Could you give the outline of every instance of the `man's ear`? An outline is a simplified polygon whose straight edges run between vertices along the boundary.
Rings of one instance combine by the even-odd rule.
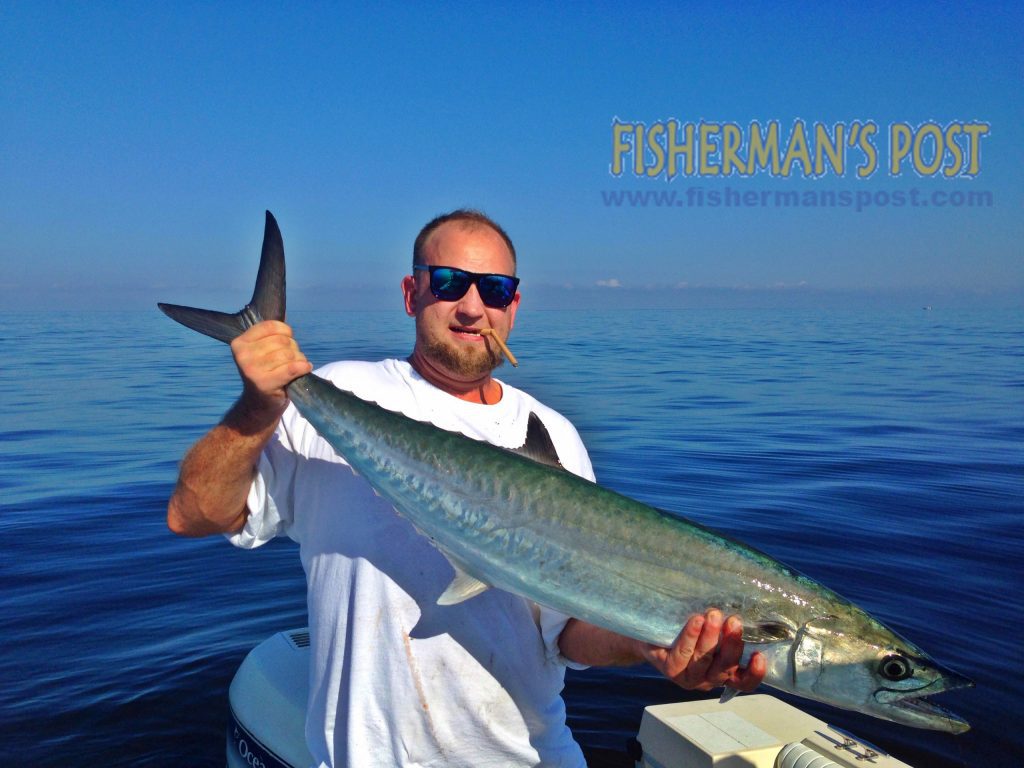
[[[411,275],[407,275],[402,280],[401,285],[403,293],[404,304],[407,315],[411,316],[415,316],[418,308],[416,290],[416,282],[415,277]]]

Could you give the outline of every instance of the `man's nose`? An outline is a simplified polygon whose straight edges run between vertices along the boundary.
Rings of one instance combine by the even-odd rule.
[[[462,298],[458,300],[457,309],[459,312],[477,317],[483,315],[485,306],[480,296],[476,283],[472,283]]]

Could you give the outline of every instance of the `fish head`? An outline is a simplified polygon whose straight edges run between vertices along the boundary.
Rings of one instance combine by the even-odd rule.
[[[865,614],[850,616],[846,621],[832,615],[808,622],[798,629],[789,650],[788,667],[793,692],[824,702],[909,726],[953,733],[963,733],[971,726],[961,718],[925,698],[945,691],[974,686],[969,679],[937,663],[920,649]]]

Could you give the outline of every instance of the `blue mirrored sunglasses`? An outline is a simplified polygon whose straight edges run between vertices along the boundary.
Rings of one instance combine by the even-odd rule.
[[[415,264],[412,269],[419,271],[428,271],[430,275],[430,289],[435,298],[445,301],[455,301],[463,297],[471,285],[475,283],[481,299],[486,306],[494,308],[504,308],[510,305],[514,298],[520,281],[517,277],[500,274],[480,274],[450,267]]]

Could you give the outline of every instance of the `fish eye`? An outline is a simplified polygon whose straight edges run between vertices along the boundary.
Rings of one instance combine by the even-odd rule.
[[[913,669],[911,664],[908,659],[900,655],[892,654],[883,658],[880,662],[878,670],[879,674],[888,680],[895,681],[899,681],[909,678],[913,673]]]

